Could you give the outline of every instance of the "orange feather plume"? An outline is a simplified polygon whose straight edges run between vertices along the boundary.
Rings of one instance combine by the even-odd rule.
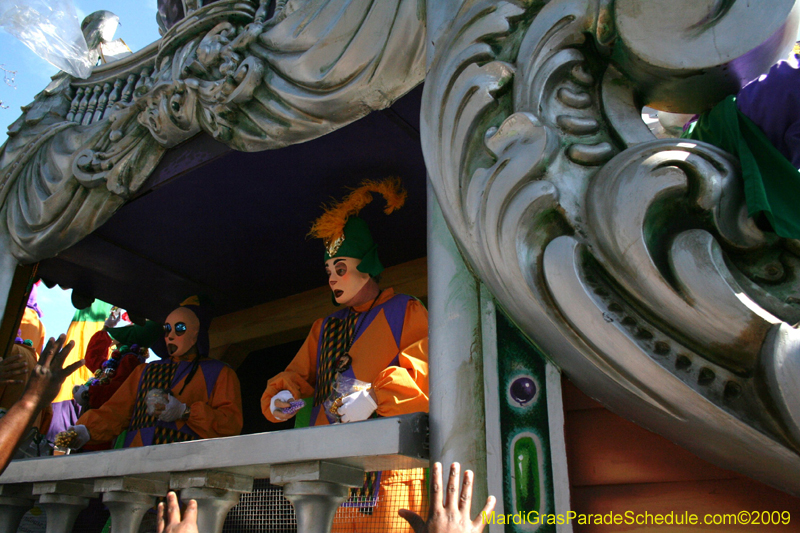
[[[360,186],[353,190],[342,200],[323,207],[326,212],[314,222],[308,236],[322,239],[326,245],[342,237],[345,225],[350,216],[356,216],[367,205],[373,200],[372,193],[377,193],[383,196],[387,204],[384,211],[387,215],[400,208],[404,205],[408,193],[403,187],[400,179],[396,177],[391,177],[383,180],[364,180]]]

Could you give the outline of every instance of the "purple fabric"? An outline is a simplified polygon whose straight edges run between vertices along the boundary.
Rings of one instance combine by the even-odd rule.
[[[384,308],[385,318],[393,334],[396,344],[400,347],[403,327],[404,326],[408,304],[412,297],[405,295],[397,295],[386,303]]]
[[[207,394],[210,399],[215,385],[221,371],[226,365],[226,364],[220,361],[212,359],[207,359],[200,362],[200,370],[202,371],[207,387]]]
[[[779,152],[785,156],[796,168],[800,169],[800,71],[796,58],[786,61],[781,61],[772,66],[768,72],[745,86],[737,96],[737,108],[757,125]]]
[[[51,442],[55,441],[55,437],[60,433],[67,430],[71,426],[75,425],[81,413],[81,407],[73,400],[51,403],[53,413],[52,420],[45,437]]]
[[[132,431],[128,430],[125,437],[123,447],[126,448],[130,447],[131,444],[136,436],[139,435],[144,446],[151,445],[154,439],[155,427],[144,427],[146,428],[141,428],[137,431]]]
[[[40,282],[37,282],[33,284],[26,306],[31,309],[35,311],[40,318],[44,315],[43,314],[38,306],[37,300],[38,286]]]
[[[372,309],[367,317],[365,312],[359,317],[359,321],[367,321],[361,325],[356,325],[358,332],[353,342],[358,341],[363,332],[367,330],[378,315],[383,309],[385,318],[393,334],[396,344],[399,345],[408,302],[411,298],[410,296],[398,294]]]

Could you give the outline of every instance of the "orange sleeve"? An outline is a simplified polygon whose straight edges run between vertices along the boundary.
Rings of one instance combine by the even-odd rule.
[[[240,385],[237,375],[230,367],[226,366],[220,373],[208,402],[195,402],[190,405],[190,414],[187,424],[202,438],[212,438],[240,435],[243,425],[243,418]]]
[[[306,398],[313,395],[316,378],[316,372],[318,345],[323,319],[318,319],[313,325],[304,343],[292,361],[287,367],[285,371],[278,374],[269,380],[261,401],[262,412],[267,419],[276,423],[280,421],[275,418],[270,410],[270,403],[273,396],[283,390],[289,390],[296,399]]]
[[[101,444],[115,438],[124,430],[128,428],[137,397],[139,383],[141,376],[147,365],[143,364],[137,367],[108,401],[99,408],[89,410],[78,419],[76,425],[85,425],[91,437],[90,444]]]
[[[429,412],[428,383],[428,324],[427,311],[418,300],[410,300],[407,307],[401,340],[397,366],[390,366],[379,373],[373,383],[373,389],[378,403],[377,414],[381,416],[393,416],[417,412]]]

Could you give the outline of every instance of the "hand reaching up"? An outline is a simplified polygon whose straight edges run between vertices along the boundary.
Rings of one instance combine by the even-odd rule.
[[[4,359],[0,363],[0,386],[2,385],[21,384],[25,382],[23,376],[32,370],[28,366],[27,362],[23,359],[23,355],[20,353]]]
[[[170,491],[167,496],[167,501],[159,503],[157,513],[157,533],[198,533],[197,520],[197,504],[195,500],[190,500],[187,505],[182,520],[180,514],[180,510],[175,492]]]
[[[495,500],[494,496],[489,496],[483,509],[473,521],[470,517],[474,474],[469,469],[464,472],[463,480],[459,496],[458,485],[460,470],[460,463],[452,463],[445,495],[442,489],[442,464],[437,462],[432,466],[432,485],[429,517],[427,523],[416,513],[404,509],[399,511],[400,516],[409,522],[415,533],[481,533],[485,525],[483,516],[491,514],[495,505]]]
[[[24,396],[28,396],[41,407],[51,403],[58,394],[65,379],[84,364],[83,360],[78,361],[63,369],[64,362],[75,344],[72,340],[64,347],[65,335],[61,334],[56,341],[51,337],[42,351],[29,380]]]
[[[0,420],[0,474],[5,469],[13,456],[23,434],[28,431],[38,413],[55,399],[65,379],[83,364],[82,360],[63,368],[64,362],[75,343],[71,342],[64,346],[65,337],[62,333],[57,340],[50,339],[42,351],[38,361],[34,368],[24,392],[20,400],[16,402]]]

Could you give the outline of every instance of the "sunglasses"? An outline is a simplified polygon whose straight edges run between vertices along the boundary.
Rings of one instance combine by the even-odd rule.
[[[185,323],[181,322],[177,322],[174,327],[175,327],[175,332],[176,336],[181,336],[187,331],[187,327]],[[172,331],[172,327],[170,323],[165,323],[163,327],[164,327],[164,335],[167,336]]]

